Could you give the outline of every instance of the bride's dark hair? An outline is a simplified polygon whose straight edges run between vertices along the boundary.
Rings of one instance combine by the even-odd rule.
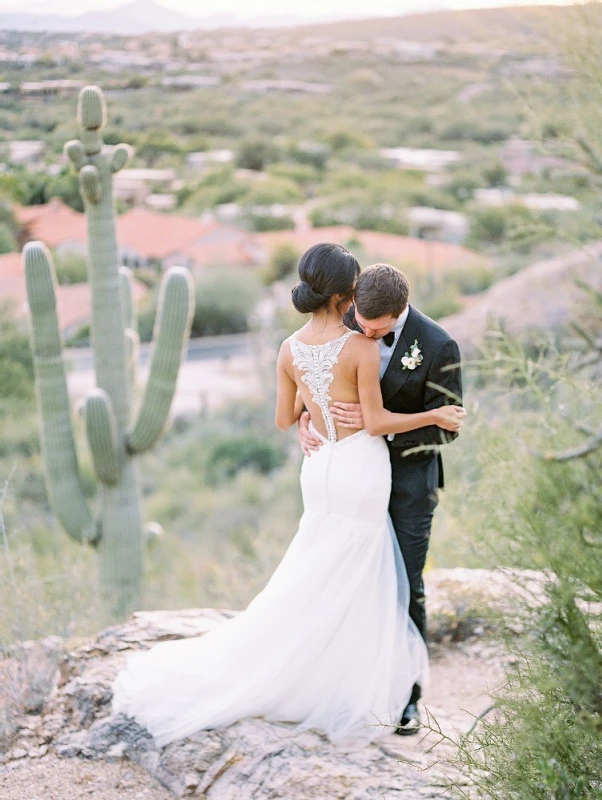
[[[300,313],[311,313],[327,307],[333,295],[342,294],[341,305],[352,298],[355,284],[360,272],[359,262],[349,251],[340,245],[329,243],[319,243],[306,250],[299,263],[299,273],[300,281],[292,290],[292,300],[295,307]]]

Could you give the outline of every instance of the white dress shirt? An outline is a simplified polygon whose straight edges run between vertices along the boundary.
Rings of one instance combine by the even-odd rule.
[[[394,341],[390,347],[385,344],[382,339],[378,340],[380,351],[380,378],[382,379],[391,359],[394,350],[398,342],[399,338],[409,314],[410,307],[409,303],[396,322],[391,331],[396,335]]]

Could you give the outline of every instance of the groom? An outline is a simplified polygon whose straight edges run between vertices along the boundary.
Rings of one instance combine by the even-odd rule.
[[[381,358],[380,376],[384,407],[395,413],[416,413],[449,404],[462,404],[462,390],[459,349],[455,341],[437,324],[408,303],[409,283],[403,274],[390,265],[377,264],[365,269],[359,276],[355,293],[355,309],[351,309],[345,321],[348,326],[378,340]],[[438,500],[438,490],[444,487],[442,461],[438,446],[454,440],[459,433],[446,432],[434,425],[416,430],[387,437],[392,467],[392,487],[389,510],[406,568],[410,587],[409,613],[421,634],[426,639],[425,595],[422,574],[425,565],[433,516]],[[417,705],[421,695],[421,686],[415,685],[396,732],[403,736],[416,733],[421,724]],[[364,427],[360,404],[335,403],[332,408],[333,417],[339,427],[359,429]],[[300,419],[300,439],[303,452],[308,456],[323,443],[309,431],[309,415],[306,411]]]

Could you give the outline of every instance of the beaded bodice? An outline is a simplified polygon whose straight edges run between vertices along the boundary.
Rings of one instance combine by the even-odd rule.
[[[291,351],[293,356],[293,365],[298,368],[302,375],[302,379],[311,391],[313,401],[318,405],[321,410],[328,436],[328,440],[332,445],[337,441],[336,428],[330,409],[331,397],[329,391],[330,386],[334,378],[333,367],[338,363],[338,359],[342,349],[348,340],[355,332],[349,330],[341,336],[320,345],[310,345],[300,342],[294,334],[290,340]]]

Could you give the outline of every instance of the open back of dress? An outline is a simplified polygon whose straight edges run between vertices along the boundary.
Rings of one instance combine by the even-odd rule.
[[[357,388],[349,384],[342,374],[339,363],[344,346],[353,335],[360,335],[353,331],[347,331],[341,336],[322,344],[312,345],[302,342],[294,334],[289,340],[294,365],[300,380],[308,388],[311,398],[304,397],[315,427],[333,445],[338,437],[335,423],[330,410],[330,406],[334,399],[346,402],[358,402]],[[324,425],[324,431],[320,430],[318,414]],[[349,430],[343,430],[339,435],[348,436]]]

